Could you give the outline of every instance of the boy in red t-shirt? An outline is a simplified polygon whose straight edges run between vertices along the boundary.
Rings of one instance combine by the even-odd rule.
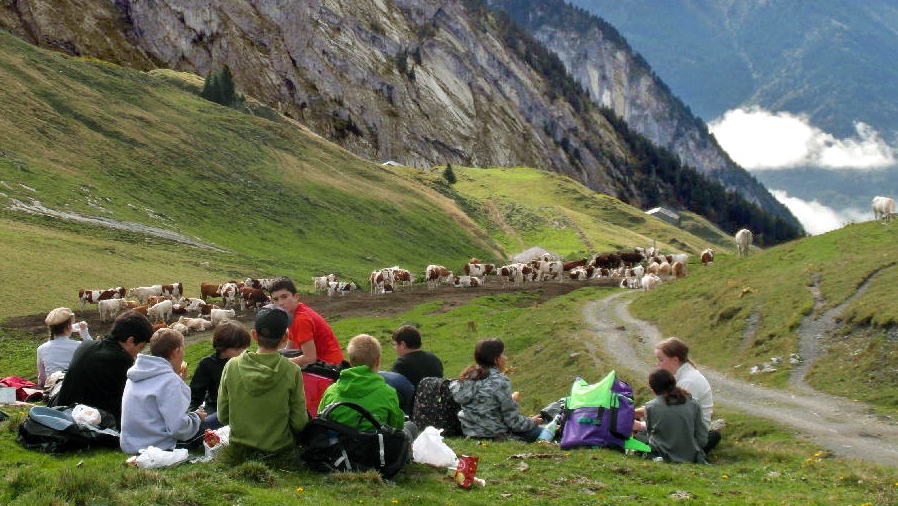
[[[285,277],[280,277],[271,285],[271,298],[273,302],[293,316],[293,322],[289,329],[289,341],[292,347],[302,351],[302,355],[289,359],[298,366],[303,366],[319,360],[331,364],[340,364],[343,360],[343,355],[338,341],[328,323],[317,313],[307,306],[301,303],[292,279]]]

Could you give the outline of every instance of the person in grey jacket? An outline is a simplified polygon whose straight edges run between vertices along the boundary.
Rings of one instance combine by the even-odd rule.
[[[150,340],[150,355],[140,354],[132,367],[128,369],[122,404],[120,448],[126,453],[135,454],[151,445],[166,451],[174,449],[177,443],[196,436],[206,415],[202,409],[192,412],[187,412],[191,398],[191,391],[177,371],[186,374],[182,367],[184,352],[184,337],[178,332],[164,327],[154,333]]]
[[[699,403],[686,391],[678,387],[676,379],[672,373],[666,369],[658,368],[649,375],[649,386],[657,397],[645,404],[645,428],[652,453],[662,457],[665,462],[707,463],[703,447],[707,444],[708,432]]]
[[[530,442],[534,442],[540,433],[541,416],[528,417],[520,414],[517,402],[513,396],[510,379],[501,372],[505,369],[507,358],[504,353],[504,343],[499,339],[493,338],[479,341],[476,346],[474,356],[476,364],[465,369],[458,380],[454,380],[450,385],[450,392],[455,400],[462,407],[458,414],[464,435],[468,437],[500,439],[511,437]]]

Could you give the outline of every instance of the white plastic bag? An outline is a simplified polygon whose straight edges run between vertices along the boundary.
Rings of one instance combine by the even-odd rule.
[[[75,422],[79,424],[99,425],[101,421],[101,416],[98,410],[92,407],[81,404],[77,404],[72,411],[72,417]]]
[[[129,458],[126,462],[130,464],[135,464],[142,469],[150,469],[163,467],[167,467],[179,464],[189,459],[188,450],[184,449],[177,449],[169,451],[162,450],[153,446],[151,446],[145,449],[139,450],[139,455]]]
[[[454,467],[457,462],[457,457],[454,451],[444,443],[441,434],[442,430],[439,430],[431,426],[427,426],[419,435],[412,444],[414,462],[440,467]]]

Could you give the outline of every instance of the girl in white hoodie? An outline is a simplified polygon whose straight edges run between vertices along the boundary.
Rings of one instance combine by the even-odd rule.
[[[120,446],[125,453],[134,454],[152,445],[163,450],[172,450],[179,441],[186,440],[198,434],[206,413],[201,409],[188,413],[191,391],[177,371],[183,374],[184,340],[180,333],[165,327],[155,332],[150,341],[150,355],[140,354],[127,373],[127,380],[123,395]]]

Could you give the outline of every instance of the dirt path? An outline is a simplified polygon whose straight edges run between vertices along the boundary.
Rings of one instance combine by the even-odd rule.
[[[702,371],[712,385],[715,404],[738,409],[790,426],[800,434],[841,456],[866,460],[898,468],[898,426],[893,422],[884,422],[872,414],[873,410],[864,404],[814,391],[792,393],[756,385],[732,378],[703,367]],[[654,367],[653,347],[662,337],[658,329],[650,323],[632,317],[627,310],[632,299],[623,292],[590,303],[584,308],[583,316],[595,334],[596,343],[604,348],[626,368],[643,377]]]
[[[838,329],[837,318],[848,305],[864,293],[871,282],[884,270],[896,264],[889,264],[871,273],[858,287],[855,293],[840,304],[827,311],[818,317],[814,317],[825,304],[826,302],[819,288],[820,278],[817,274],[808,288],[814,299],[814,305],[810,314],[804,318],[798,330],[799,342],[798,352],[803,361],[791,370],[788,383],[790,387],[804,391],[814,391],[805,379],[810,368],[819,356],[820,352],[819,341]]]

